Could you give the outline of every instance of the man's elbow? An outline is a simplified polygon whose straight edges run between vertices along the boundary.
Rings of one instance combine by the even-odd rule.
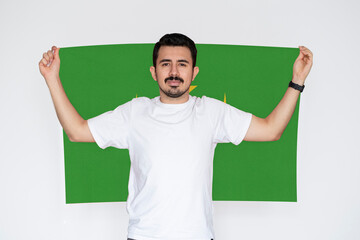
[[[67,135],[69,140],[71,141],[69,142],[81,142],[80,133],[75,131],[70,132],[66,132],[65,130],[66,135]]]
[[[95,140],[93,137],[92,133],[91,133],[89,128],[87,122],[84,122],[84,124],[77,128],[72,130],[71,132],[66,132],[67,135],[69,140],[72,142],[95,142]]]
[[[74,125],[71,129],[67,129],[67,131],[65,131],[67,135],[69,140],[72,142],[88,142],[92,140],[92,136],[91,139],[89,136],[91,135],[86,121],[82,121],[80,124]]]
[[[282,131],[281,133],[277,133],[272,136],[272,140],[270,141],[276,141],[280,140],[280,139],[282,135]]]
[[[268,133],[266,135],[266,140],[264,141],[270,141],[270,142],[274,141],[278,141],[281,137],[282,136],[282,132],[278,131],[275,131],[274,129],[269,129]]]
[[[74,134],[67,134],[68,137],[71,142],[89,142],[89,140],[81,133],[78,132]]]
[[[68,138],[70,141],[71,142],[77,142],[79,141],[75,138],[77,137],[72,136],[74,135],[67,134]]]
[[[281,137],[281,135],[276,135],[273,139],[272,141],[278,141]]]

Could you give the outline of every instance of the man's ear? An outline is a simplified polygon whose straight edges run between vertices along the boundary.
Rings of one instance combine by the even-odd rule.
[[[199,71],[199,69],[196,65],[193,70],[193,75],[192,82],[194,80],[197,75]]]
[[[156,74],[156,68],[153,66],[151,66],[150,69],[151,74],[153,79],[156,81],[157,81]]]

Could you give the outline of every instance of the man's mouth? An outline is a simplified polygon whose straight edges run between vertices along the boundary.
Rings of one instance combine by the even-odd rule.
[[[167,83],[171,86],[179,86],[181,82],[182,83],[185,81],[181,78],[179,77],[169,77],[165,79],[165,83],[169,82]]]

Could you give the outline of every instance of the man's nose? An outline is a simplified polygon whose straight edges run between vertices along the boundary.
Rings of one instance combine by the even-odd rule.
[[[178,76],[179,72],[178,71],[177,65],[175,64],[173,64],[171,68],[170,75],[173,76]]]

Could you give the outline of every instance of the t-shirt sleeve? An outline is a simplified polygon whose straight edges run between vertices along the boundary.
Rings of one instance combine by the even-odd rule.
[[[246,134],[251,122],[252,114],[238,109],[224,102],[218,101],[218,116],[214,119],[216,120],[215,125],[215,129],[214,142],[219,143],[228,143],[230,142],[236,145],[240,144],[243,140]]]
[[[103,149],[111,146],[116,148],[125,149],[129,148],[128,140],[130,128],[131,101],[130,101],[116,108],[115,110],[106,112],[100,115],[90,119],[88,119],[88,125],[91,132],[95,141],[99,147]]]

